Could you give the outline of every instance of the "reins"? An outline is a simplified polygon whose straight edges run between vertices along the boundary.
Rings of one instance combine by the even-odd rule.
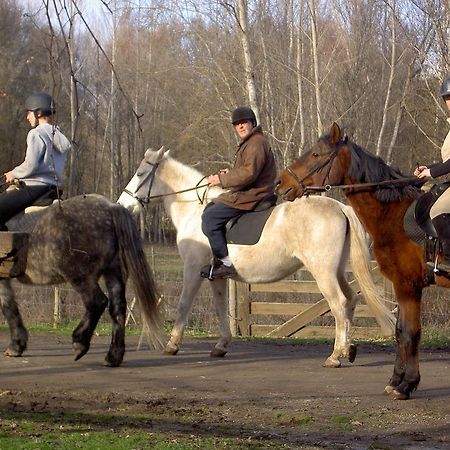
[[[207,191],[206,189],[201,198],[197,190],[204,187],[208,187],[208,183],[204,184],[200,184],[206,177],[201,178],[197,184],[193,187],[185,189],[164,194],[150,195],[153,184],[155,177],[156,171],[159,165],[159,163],[154,164],[146,161],[147,164],[151,164],[153,166],[151,171],[141,181],[135,190],[135,192],[132,192],[126,188],[122,191],[139,201],[143,207],[149,203],[153,199],[161,198],[172,195],[175,195],[195,190],[200,204],[204,203]],[[136,194],[141,188],[150,178],[149,185],[146,196],[142,198]]]
[[[416,177],[407,177],[403,179],[393,180],[386,180],[378,182],[362,183],[355,184],[335,185],[331,185],[327,184],[323,186],[307,186],[303,188],[305,192],[311,191],[314,192],[321,192],[319,191],[327,192],[333,189],[346,189],[355,188],[376,187],[380,187],[398,184],[415,184],[424,183],[424,179],[419,179]],[[291,173],[291,171],[288,172]]]

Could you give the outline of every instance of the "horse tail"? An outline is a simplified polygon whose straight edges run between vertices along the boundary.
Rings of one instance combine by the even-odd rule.
[[[122,271],[126,279],[129,275],[134,285],[135,293],[143,321],[144,327],[148,334],[151,344],[156,348],[162,348],[163,344],[162,323],[158,307],[159,303],[159,297],[156,285],[150,268],[146,259],[141,238],[134,219],[130,212],[125,208],[118,204],[113,204],[113,220],[115,232],[118,240]]]
[[[352,207],[343,204],[342,210],[347,218],[350,228],[350,257],[352,269],[364,297],[368,305],[374,314],[377,321],[381,328],[383,335],[392,337],[395,333],[396,316],[387,308],[384,297],[376,286],[371,273],[370,262],[370,254],[367,244],[366,233],[361,223],[357,217]]]

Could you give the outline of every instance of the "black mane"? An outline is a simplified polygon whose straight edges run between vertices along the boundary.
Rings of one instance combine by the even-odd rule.
[[[390,180],[399,180],[407,178],[399,169],[389,166],[379,157],[367,151],[353,142],[348,143],[351,153],[351,165],[348,175],[362,183],[375,183]],[[386,184],[375,189],[375,197],[380,201],[385,203],[417,198],[421,193],[420,189],[416,185],[408,184]]]

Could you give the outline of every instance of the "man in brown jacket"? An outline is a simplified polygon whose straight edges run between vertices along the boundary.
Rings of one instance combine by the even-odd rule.
[[[276,175],[276,167],[274,157],[267,138],[263,135],[262,128],[258,126],[254,112],[249,107],[238,107],[232,112],[231,121],[240,140],[235,156],[234,168],[219,171],[218,174],[210,175],[207,180],[210,186],[220,186],[228,190],[219,196],[205,208],[202,217],[202,230],[209,240],[213,255],[213,263],[201,269],[201,276],[211,279],[232,277],[237,274],[228,255],[228,250],[225,234],[227,221],[247,211],[251,211],[262,201],[274,198],[274,190]]]

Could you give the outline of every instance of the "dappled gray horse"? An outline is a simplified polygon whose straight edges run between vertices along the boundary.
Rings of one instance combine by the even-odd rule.
[[[50,206],[41,214],[29,236],[25,272],[17,278],[20,282],[37,285],[50,285],[68,282],[80,296],[85,306],[85,314],[72,335],[73,347],[76,361],[88,352],[93,332],[107,305],[112,322],[112,339],[105,361],[107,366],[119,366],[122,362],[125,350],[126,282],[129,274],[133,282],[141,313],[154,341],[159,338],[159,322],[157,306],[157,292],[151,272],[146,261],[140,237],[134,219],[125,208],[99,195],[92,194],[77,196]],[[1,279],[0,284],[0,296],[1,308],[9,327],[11,340],[5,352],[6,356],[20,356],[27,346],[28,334],[23,322],[9,279]],[[101,276],[104,280],[108,296],[104,294],[99,285]]]
[[[351,342],[351,332],[356,296],[345,277],[345,269],[349,254],[353,271],[366,300],[373,310],[385,334],[393,335],[395,318],[378,295],[369,269],[369,254],[364,230],[351,207],[326,197],[315,196],[277,205],[269,217],[259,240],[255,245],[229,244],[230,257],[238,273],[237,280],[252,283],[265,283],[279,280],[293,273],[303,266],[313,275],[321,292],[326,299],[335,318],[336,334],[333,352],[325,362],[324,366],[339,367],[341,356],[354,360],[356,349]],[[223,190],[219,188],[213,188],[205,192],[205,188],[194,190],[204,177],[200,172],[172,158],[161,149],[157,151],[147,150],[138,170],[121,195],[118,201],[135,213],[141,210],[143,203],[154,198],[161,199],[177,230],[177,246],[184,264],[183,287],[177,310],[177,317],[166,349],[167,353],[176,354],[182,339],[183,331],[195,297],[203,280],[200,276],[200,268],[209,262],[211,255],[209,244],[201,229],[201,216],[207,201],[217,197]],[[212,352],[211,356],[224,356],[231,342],[225,279],[216,279],[210,281],[219,322],[220,338]]]

